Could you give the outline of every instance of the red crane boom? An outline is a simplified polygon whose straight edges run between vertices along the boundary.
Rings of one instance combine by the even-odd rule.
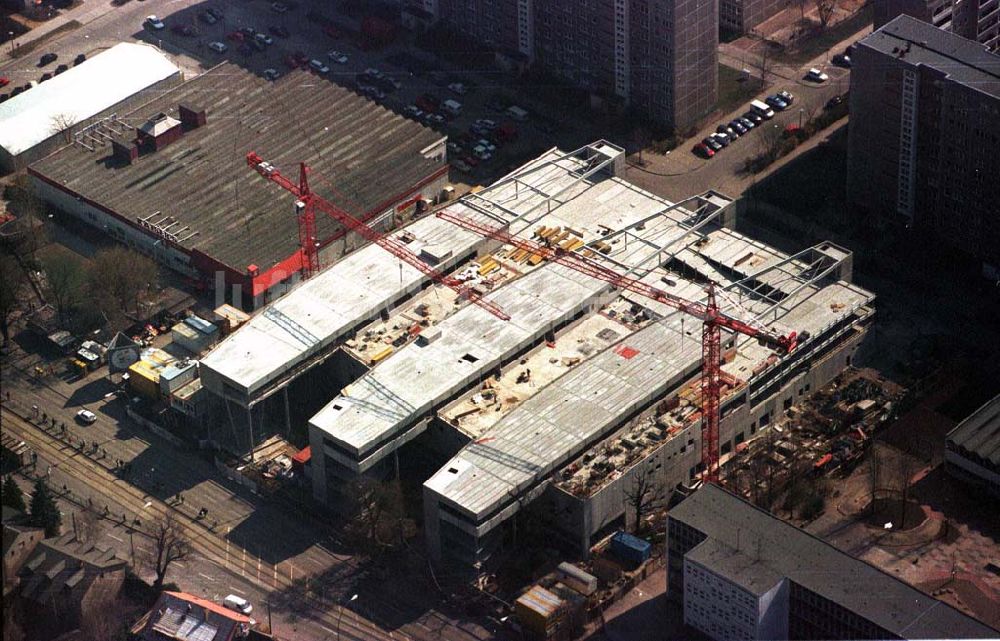
[[[703,479],[710,483],[718,480],[721,374],[721,327],[757,339],[759,343],[784,354],[790,352],[796,346],[796,333],[782,336],[754,326],[721,312],[716,302],[714,284],[709,284],[706,304],[692,302],[631,277],[625,276],[599,263],[577,253],[567,251],[558,246],[551,246],[519,238],[500,228],[445,210],[436,215],[441,218],[486,237],[495,239],[610,284],[618,288],[634,292],[700,319],[703,323],[703,373],[701,381],[702,395],[702,447]]]
[[[346,227],[359,234],[367,240],[374,243],[430,278],[456,291],[460,296],[485,309],[502,320],[510,320],[509,316],[500,308],[484,298],[461,281],[446,275],[429,265],[398,240],[380,233],[350,214],[311,191],[308,184],[309,167],[300,162],[300,175],[298,184],[281,174],[272,164],[265,161],[251,150],[246,156],[247,164],[263,177],[295,195],[301,205],[297,206],[298,214],[300,249],[303,255],[303,276],[308,278],[319,270],[318,249],[315,228],[315,209],[319,209]]]

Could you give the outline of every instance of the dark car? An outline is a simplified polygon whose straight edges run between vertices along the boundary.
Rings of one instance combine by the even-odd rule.
[[[212,25],[218,22],[218,19],[208,11],[200,11],[197,16],[200,21],[208,25]]]
[[[835,95],[826,102],[825,109],[829,110],[834,108],[844,103],[844,97],[840,95]]]
[[[57,75],[62,73],[68,70],[68,66],[64,64],[61,64],[56,68],[54,73]]]
[[[754,129],[756,125],[754,121],[746,117],[740,117],[736,119],[747,131]]]
[[[0,94],[0,103],[5,102],[9,98],[8,94],[4,93],[5,94]]]
[[[713,151],[717,151],[721,150],[723,146],[717,139],[712,136],[708,136],[700,142]]]
[[[765,98],[766,104],[770,106],[776,110],[781,111],[785,109],[790,105],[786,102],[777,95],[772,95]]]
[[[742,116],[754,123],[754,125],[760,125],[763,121],[763,117],[752,111],[749,111]]]
[[[74,66],[77,65],[81,64],[82,62],[86,61],[86,55],[81,53],[81,54],[77,55],[74,60]]]
[[[734,119],[734,120],[730,122],[728,126],[733,130],[739,135],[743,135],[747,133],[748,128],[743,125],[739,120]]]
[[[722,147],[728,147],[732,141],[725,133],[715,133],[710,135]]]
[[[794,101],[794,95],[786,90],[782,90],[774,94],[790,106]]]
[[[832,59],[832,63],[835,65],[846,68],[851,68],[852,64],[850,56],[845,54],[837,54]]]
[[[279,37],[286,38],[290,36],[290,32],[285,28],[281,26],[276,25],[269,27],[269,31],[274,35]]]
[[[39,66],[45,66],[57,60],[58,56],[56,53],[50,52],[42,55],[40,58]]]
[[[39,82],[44,82],[51,79],[53,76],[53,74],[49,72],[47,72],[42,75]]]
[[[184,24],[175,24],[171,27],[171,31],[176,34],[188,37],[195,35],[195,31],[190,25]]]
[[[719,124],[716,130],[717,133],[724,135],[731,141],[736,139],[739,135],[731,126],[724,124]]]
[[[206,9],[207,13],[211,14],[216,20],[222,20],[224,16],[222,12],[219,9],[212,7]]]

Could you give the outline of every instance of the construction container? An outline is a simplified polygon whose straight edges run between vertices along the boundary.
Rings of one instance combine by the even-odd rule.
[[[197,355],[209,349],[215,341],[215,335],[211,334],[207,334],[197,329],[185,321],[177,324],[172,327],[171,332],[172,341],[193,354]],[[218,329],[214,334],[218,335]]]
[[[133,364],[128,368],[129,380],[129,385],[132,391],[150,400],[155,400],[159,398],[160,392],[159,382],[160,374],[160,369],[148,361],[144,360],[140,360]]]
[[[374,365],[383,360],[393,353],[394,349],[391,345],[389,345],[380,350],[373,354],[370,358],[370,364]]]
[[[637,565],[643,563],[650,557],[652,546],[649,542],[638,538],[625,532],[619,532],[612,537],[610,549],[612,554],[621,560]]]
[[[562,612],[563,601],[551,592],[536,584],[516,600],[514,609],[518,622],[530,637],[536,639],[549,639],[558,628]]]
[[[598,586],[598,582],[597,578],[574,565],[567,562],[561,562],[557,568],[556,575],[559,581],[584,596],[589,596],[595,593]]]
[[[229,304],[224,304],[213,310],[213,320],[216,325],[220,327],[221,334],[224,336],[234,331],[249,319],[249,315]]]
[[[162,394],[167,395],[171,394],[193,380],[197,377],[197,361],[186,361],[169,365],[160,372],[159,387]]]

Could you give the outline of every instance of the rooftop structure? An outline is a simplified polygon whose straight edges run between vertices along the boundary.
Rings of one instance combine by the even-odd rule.
[[[59,134],[61,130],[83,122],[119,104],[145,89],[170,78],[180,78],[180,71],[162,52],[150,45],[138,43],[120,43],[28,90],[0,104],[0,162],[8,169],[15,169],[13,159]]]
[[[394,257],[376,245],[369,245],[354,252],[299,286],[255,316],[222,342],[201,361],[201,374],[205,387],[214,393],[244,405],[251,405],[277,390],[330,354],[339,343],[374,318],[420,291],[428,281],[424,274]],[[392,234],[435,268],[447,271],[475,255],[487,242],[484,238],[434,216],[421,219]],[[568,167],[576,171],[590,163],[593,167],[576,176],[576,180],[605,169],[622,155],[619,149],[601,142],[567,154],[551,151],[532,164],[538,176],[566,174]],[[527,213],[539,216],[559,192],[551,190],[543,183],[530,190],[527,186],[517,187],[514,181],[511,189],[521,189],[536,209]],[[449,206],[450,210],[488,222],[493,219],[460,201]]]
[[[823,638],[849,638],[853,635],[834,637],[824,628],[823,619],[842,619],[842,611],[862,619],[861,624],[841,621],[855,629],[870,629],[880,638],[930,639],[996,638],[997,632],[884,572],[771,515],[715,485],[706,485],[672,510],[668,517],[670,594],[677,597],[682,589],[685,601],[692,597],[680,578],[680,565],[693,561],[716,576],[754,596],[761,596],[785,580],[792,586],[783,592],[786,638],[803,638],[801,626],[828,632]],[[805,592],[831,603],[831,607],[824,608],[801,595]],[[688,620],[689,609],[685,606],[686,620],[697,627],[699,622]]]
[[[981,407],[958,425],[947,435],[945,458],[948,470],[962,477],[983,485],[996,495],[1000,497],[1000,394]]]
[[[220,273],[232,288],[224,293],[236,304],[248,307],[262,305],[275,285],[295,281],[302,262],[292,197],[248,168],[245,155],[253,148],[285,172],[294,173],[301,161],[312,167],[312,188],[326,199],[381,228],[393,226],[397,210],[421,196],[435,197],[446,179],[443,136],[346,89],[299,70],[273,83],[226,62],[144,104],[74,132],[75,142],[30,167],[40,196],[121,240],[127,240],[174,269],[219,287]],[[344,229],[325,215],[316,222],[321,246],[343,236]]]
[[[252,619],[216,603],[187,593],[163,591],[153,608],[132,626],[131,631],[135,638],[145,641],[159,641],[163,639],[175,639],[179,641],[231,641],[247,638],[253,623]]]

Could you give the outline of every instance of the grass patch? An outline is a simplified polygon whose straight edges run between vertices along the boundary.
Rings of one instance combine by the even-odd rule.
[[[742,71],[723,64],[718,64],[718,95],[717,110],[724,114],[728,113],[744,102],[748,102],[759,88],[759,80],[752,77],[746,80],[740,80]]]
[[[786,49],[775,56],[778,61],[798,65],[809,61],[825,52],[838,43],[872,23],[873,19],[873,12],[872,5],[868,4],[847,19],[816,33],[805,36],[792,48]]]
[[[34,40],[21,44],[10,56],[16,58],[22,57],[30,53],[46,42],[57,37],[62,34],[77,29],[83,25],[77,20],[71,20]]]

